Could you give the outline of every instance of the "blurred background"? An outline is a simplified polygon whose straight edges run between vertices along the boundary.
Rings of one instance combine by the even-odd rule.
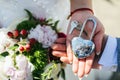
[[[114,37],[120,37],[120,0],[93,0],[93,6],[95,14],[103,24],[105,28],[105,33]],[[111,72],[106,70],[107,71],[103,70],[95,70],[95,69],[91,71],[89,76],[87,78],[85,77],[81,80],[120,80],[120,73]],[[71,70],[71,73],[70,74],[70,72],[66,72],[68,76],[67,75],[67,80],[78,80],[78,78],[72,75],[74,75]],[[70,70],[70,66],[71,67],[69,64],[66,70]],[[69,77],[72,76],[74,77]]]
[[[114,36],[118,36],[119,38],[120,34],[120,30],[119,32],[120,28],[120,25],[119,27],[120,23],[120,19],[119,21],[120,17],[120,0],[93,0],[93,6],[95,14],[95,16],[97,16],[104,25],[106,33],[111,35]]]

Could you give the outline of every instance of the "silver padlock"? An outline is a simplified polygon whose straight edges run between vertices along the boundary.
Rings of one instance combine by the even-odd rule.
[[[82,59],[87,57],[91,55],[93,52],[95,48],[95,44],[92,42],[92,38],[96,29],[97,23],[95,19],[93,18],[89,18],[83,23],[79,36],[78,37],[74,37],[71,42],[72,46],[72,50],[74,54],[78,59]],[[89,40],[83,39],[81,36],[84,30],[84,28],[86,24],[88,21],[92,21],[94,24],[92,32]],[[75,25],[74,23],[74,27],[73,25],[72,27],[73,23],[71,23],[71,29],[69,33],[70,35],[74,29],[79,25],[77,24]]]

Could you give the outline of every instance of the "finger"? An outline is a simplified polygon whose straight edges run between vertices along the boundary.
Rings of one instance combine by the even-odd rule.
[[[89,73],[91,70],[93,64],[95,53],[92,53],[92,55],[86,58],[85,69],[85,73],[86,75],[89,74]]]
[[[73,60],[72,69],[75,74],[77,74],[79,65],[78,57],[77,59],[75,55],[73,55]]]
[[[96,53],[100,53],[101,52],[102,42],[105,30],[104,29],[103,24],[101,24],[101,23],[96,17],[97,23],[98,21],[97,26],[95,32],[95,34],[93,40],[95,44],[96,47],[95,52],[97,55],[100,55]]]
[[[68,57],[60,57],[60,60],[65,63],[68,64],[70,64]]]
[[[66,43],[66,38],[58,38],[55,42],[55,43],[59,43],[64,44]]]
[[[66,51],[66,45],[64,44],[53,44],[51,48],[55,51]]]
[[[96,50],[95,48],[95,53],[100,53],[101,51],[102,42],[104,33],[105,32],[101,31],[97,33],[96,33],[93,40],[95,44],[96,48],[95,46]]]
[[[94,59],[92,67],[94,69],[101,69],[102,65],[98,63],[100,57],[95,56]]]
[[[58,51],[54,51],[51,53],[55,56],[60,57],[66,57],[67,55],[67,53],[66,52]]]
[[[78,73],[78,77],[81,78],[84,76],[85,70],[85,59],[79,59],[79,66]]]
[[[68,34],[66,43],[67,47],[67,55],[70,63],[74,62],[73,61],[73,54],[71,44],[72,35],[69,35]]]
[[[73,56],[71,46],[70,41],[67,41],[67,55],[70,63],[72,63],[73,59]]]

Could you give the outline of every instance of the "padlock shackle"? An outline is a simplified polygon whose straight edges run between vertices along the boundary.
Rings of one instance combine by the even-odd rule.
[[[76,27],[77,27],[79,23],[76,21],[72,21],[70,27],[71,25],[69,33],[70,35]]]
[[[91,41],[92,39],[92,38],[96,29],[97,25],[97,23],[95,19],[93,18],[89,18],[83,23],[79,36],[80,38],[82,34],[86,24],[88,21],[92,21],[94,25],[93,28],[90,38]]]

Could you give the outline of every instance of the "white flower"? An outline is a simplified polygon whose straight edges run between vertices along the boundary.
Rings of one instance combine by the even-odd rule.
[[[5,49],[3,45],[0,45],[0,53],[2,53]]]
[[[26,73],[27,71],[26,80],[33,80],[32,72],[34,69],[34,67],[29,61],[27,69]]]
[[[19,55],[17,56],[16,57],[16,61],[17,67],[20,69],[18,70],[23,70],[27,68],[28,62],[25,56],[23,55]]]
[[[52,68],[51,73],[50,75],[45,78],[49,79],[54,78],[57,76],[61,69],[61,64],[49,63],[45,68],[43,75],[44,74],[50,73],[49,72],[49,68],[53,67],[55,68]]]
[[[15,61],[16,63],[17,68],[18,67],[17,69],[14,65],[13,57],[11,56],[7,56],[5,59],[4,68],[4,72],[6,75],[7,76],[11,77],[10,78],[10,80],[33,80],[32,74],[33,66],[33,65],[29,63],[31,62],[28,62],[27,58],[23,55],[19,55],[17,56],[16,57]]]
[[[5,57],[4,70],[4,71],[7,75],[7,73],[11,68],[14,68],[14,63],[11,57],[12,56],[8,56],[6,57]]]
[[[19,69],[20,70],[16,72],[16,76],[17,78],[15,79],[20,80],[33,80],[32,75],[32,71],[33,65],[29,63],[31,62],[28,62],[27,58],[23,55],[18,55],[16,58],[16,62],[17,66]]]
[[[4,50],[5,51],[6,48],[14,44],[15,44],[16,41],[12,40],[14,39],[9,38],[7,34],[8,30],[6,29],[0,29],[0,52],[1,54]]]
[[[27,73],[23,70],[16,70],[14,76],[12,76],[11,75],[10,80],[25,80],[26,74]]]
[[[0,58],[0,80],[2,79],[3,80],[8,80],[8,78],[5,74],[3,68],[4,70],[4,59],[2,57],[2,61]]]
[[[7,56],[5,59],[4,67],[4,71],[5,75],[11,77],[15,76],[16,67],[15,69],[14,64],[14,63],[11,56]]]
[[[31,29],[30,34],[28,36],[29,40],[30,38],[34,38],[40,43],[42,43],[44,48],[50,47],[55,41],[57,39],[57,35],[55,31],[53,30],[52,29],[50,26],[46,26],[36,25],[38,26],[34,29]]]
[[[8,71],[6,73],[7,76],[14,76],[15,74],[16,69],[12,67],[9,67]]]

